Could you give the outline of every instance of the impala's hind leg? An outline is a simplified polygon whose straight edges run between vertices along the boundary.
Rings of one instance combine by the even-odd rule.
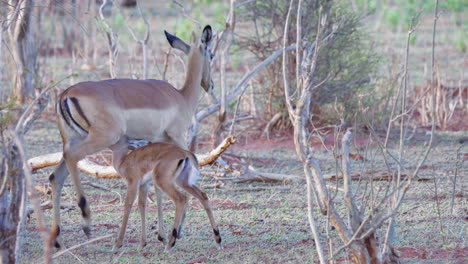
[[[77,163],[87,155],[95,153],[114,144],[119,140],[120,136],[115,135],[114,137],[101,133],[101,136],[96,136],[90,133],[84,140],[71,145],[65,145],[64,152],[64,158],[74,186],[77,197],[78,205],[81,210],[84,221],[83,230],[88,237],[88,239],[91,235],[91,213],[88,202],[85,196],[81,183],[78,170]]]
[[[62,159],[57,167],[53,173],[49,176],[49,180],[51,185],[52,190],[53,212],[54,220],[50,232],[50,240],[53,246],[59,249],[63,248],[64,246],[63,242],[60,235],[60,202],[61,194],[65,179],[68,175],[68,171],[64,160]]]
[[[194,161],[190,159],[186,159],[185,167],[184,168],[177,177],[176,180],[177,184],[190,194],[199,200],[202,204],[208,216],[213,232],[215,241],[217,244],[218,249],[222,249],[221,242],[221,238],[217,224],[214,218],[212,209],[210,205],[208,197],[206,193],[196,186],[196,182],[200,174],[198,168],[198,164]]]
[[[222,249],[221,241],[222,241],[219,230],[218,226],[214,218],[213,212],[211,207],[210,204],[207,194],[200,189],[196,186],[195,185],[191,186],[187,184],[185,184],[181,186],[183,189],[195,197],[200,201],[204,208],[207,214],[213,231],[214,239],[217,245],[218,249]]]
[[[166,244],[167,240],[167,239],[165,236],[164,226],[163,209],[163,205],[162,201],[163,195],[162,191],[157,187],[156,183],[155,183],[157,207],[158,207],[158,240]]]
[[[162,174],[163,177],[158,177],[156,181],[157,187],[164,191],[167,195],[175,204],[175,210],[174,223],[172,229],[168,235],[168,242],[166,245],[166,251],[168,251],[174,246],[179,235],[178,235],[182,228],[181,224],[183,215],[187,208],[188,201],[187,196],[178,190],[172,180],[164,180],[171,177],[165,177]]]
[[[146,210],[147,201],[149,185],[149,182],[144,182],[139,185],[138,205],[139,211],[141,218],[141,232],[140,247],[142,248],[146,246],[146,220],[145,216]]]

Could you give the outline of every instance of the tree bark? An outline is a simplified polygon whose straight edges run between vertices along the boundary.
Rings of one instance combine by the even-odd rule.
[[[33,95],[33,79],[35,71],[37,52],[36,48],[33,47],[33,37],[31,28],[32,18],[32,0],[10,0],[9,3],[12,9],[12,14],[17,5],[20,5],[19,14],[15,22],[13,22],[9,29],[10,38],[12,53],[16,69],[12,79],[13,81],[13,95],[16,99],[17,102],[22,104],[28,101]]]
[[[0,195],[0,263],[16,263],[18,257],[17,250],[19,245],[18,236],[21,229],[21,218],[24,214],[22,212],[25,207],[25,180],[20,157],[17,148],[12,143],[11,139],[7,139],[6,144],[2,150],[2,168],[1,175],[3,184],[2,187],[3,192]]]

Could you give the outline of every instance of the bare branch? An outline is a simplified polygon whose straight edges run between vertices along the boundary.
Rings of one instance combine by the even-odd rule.
[[[296,120],[296,116],[292,113],[294,113],[292,104],[290,98],[291,98],[290,91],[291,89],[289,84],[289,80],[288,76],[289,76],[287,68],[288,68],[287,63],[287,55],[286,48],[288,40],[288,34],[290,17],[293,6],[294,0],[291,0],[290,3],[285,23],[285,27],[283,37],[283,54],[282,61],[283,59],[282,67],[283,73],[284,93],[285,91],[286,104],[291,121],[293,122]]]
[[[93,243],[97,241],[112,237],[116,236],[113,234],[109,234],[111,235],[107,235],[99,237],[92,239],[80,244],[74,246],[61,251],[53,255],[52,258],[53,259],[57,258],[62,255],[69,252],[70,251],[83,246]]]
[[[235,110],[233,118],[230,129],[229,130],[229,135],[233,135],[234,130],[234,126],[236,122],[238,112],[242,97],[247,87],[247,84],[242,90],[240,95],[239,96],[237,101]]]
[[[108,43],[109,59],[109,71],[112,78],[116,78],[116,73],[115,69],[116,59],[118,53],[117,36],[114,31],[106,21],[103,13],[103,9],[106,5],[109,0],[103,0],[103,1],[99,9],[99,16],[103,26],[104,32],[107,38]]]
[[[177,0],[173,0],[173,3],[180,7],[184,16],[196,24],[200,27],[201,25],[201,23],[197,20],[190,16],[187,12],[184,5],[178,1]]]
[[[123,19],[124,23],[131,34],[134,40],[139,43],[142,47],[143,53],[143,79],[147,79],[148,77],[148,46],[147,46],[150,35],[150,26],[147,20],[142,11],[140,6],[137,1],[137,7],[139,14],[142,18],[144,22],[145,26],[145,33],[144,38],[141,39],[137,37],[135,32],[125,19]],[[125,17],[122,11],[119,7],[118,9],[122,17]]]
[[[350,216],[351,222],[352,231],[356,231],[362,221],[360,213],[357,205],[356,204],[356,200],[352,188],[351,170],[350,166],[349,155],[349,145],[351,140],[352,132],[348,129],[342,139],[342,168],[344,176],[344,195]]]
[[[38,197],[35,188],[34,179],[31,173],[31,169],[28,164],[26,160],[26,155],[24,150],[22,141],[17,133],[12,131],[11,133],[15,144],[17,147],[22,161],[24,174],[25,175],[26,183],[28,189],[31,195],[30,196],[32,200],[33,207],[36,214],[38,225],[38,229],[42,234],[43,239],[44,255],[44,263],[50,263],[51,259],[51,245],[48,232],[45,225],[44,219]]]
[[[293,50],[295,48],[295,44],[292,44],[285,49],[281,48],[277,50],[273,53],[266,59],[260,63],[249,72],[244,75],[234,88],[227,96],[226,102],[230,102],[236,98],[238,93],[239,93],[244,85],[258,72],[266,66],[273,62],[275,59],[285,52]],[[216,103],[200,111],[196,115],[196,119],[201,120],[217,111],[220,104]]]

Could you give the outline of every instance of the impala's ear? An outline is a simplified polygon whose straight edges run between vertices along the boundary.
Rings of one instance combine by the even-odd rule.
[[[213,37],[212,29],[210,25],[206,25],[204,29],[203,30],[202,36],[200,41],[208,47],[211,45]]]
[[[189,45],[182,40],[175,36],[171,34],[164,30],[164,32],[169,43],[173,48],[183,51],[184,53],[188,55],[190,51],[190,45]]]

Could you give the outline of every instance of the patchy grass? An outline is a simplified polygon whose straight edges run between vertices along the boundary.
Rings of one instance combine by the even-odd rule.
[[[192,199],[181,239],[170,254],[164,253],[164,247],[157,239],[157,213],[155,204],[149,203],[147,218],[148,246],[139,250],[140,218],[135,205],[130,218],[124,245],[116,254],[111,252],[114,242],[111,238],[78,248],[56,259],[56,263],[84,262],[89,263],[290,263],[316,263],[317,259],[307,219],[305,179],[296,182],[235,184],[225,179],[222,189],[207,189],[223,239],[224,250],[220,251],[216,249],[207,217],[199,202]],[[407,263],[462,263],[468,259],[468,249],[466,244],[467,210],[466,178],[468,174],[465,165],[459,168],[454,192],[453,187],[457,150],[460,146],[457,139],[467,133],[447,133],[437,139],[437,143],[420,175],[434,180],[415,182],[401,207],[398,217],[397,234],[395,244],[397,251]],[[123,210],[123,198],[125,194],[125,182],[119,179],[97,179],[91,176],[82,174],[82,180],[88,180],[112,188],[111,192],[84,186],[92,206],[93,236],[98,237],[110,234],[117,234]],[[294,148],[276,147],[274,140],[268,145],[263,141],[263,148],[250,148],[241,144],[233,148],[236,154],[248,159],[258,170],[302,175],[302,165],[295,159]],[[34,156],[60,150],[61,146],[60,138],[53,122],[43,118],[39,120],[27,136],[29,155]],[[42,255],[42,241],[37,229],[34,213],[27,224],[24,239],[22,263],[40,262]],[[62,214],[62,233],[66,245],[70,247],[88,241],[81,229],[81,215],[79,210],[72,210]],[[334,173],[334,161],[331,155],[318,148],[317,153],[325,173]],[[424,147],[422,142],[411,142],[407,152],[408,164],[413,164],[419,157]],[[63,192],[62,201],[75,204],[75,194],[68,178]],[[164,206],[166,230],[172,224],[174,206],[166,199]],[[319,217],[319,225],[323,239],[329,231],[337,247],[339,243],[335,232],[327,227],[323,217]],[[36,183],[40,185],[48,185],[48,175],[52,169],[44,169],[35,173]],[[202,187],[212,184],[217,180],[209,176],[204,176],[200,183]],[[52,221],[52,210],[47,210],[44,217],[49,225]],[[467,146],[458,150],[464,162],[467,157]],[[246,187],[263,186],[266,190],[256,191],[245,191]],[[382,188],[387,182],[374,182],[374,188]],[[359,167],[360,162],[355,160],[353,167],[356,171]],[[41,201],[49,200],[51,196],[43,195]],[[364,197],[363,191],[357,191],[357,197]],[[438,192],[436,197],[434,179],[436,180]],[[378,233],[379,238],[383,240],[383,233]],[[116,198],[120,199],[114,203],[108,203]],[[438,211],[437,202],[439,202],[440,218]]]
[[[221,180],[225,184],[219,189],[206,189],[212,203],[223,240],[224,250],[216,250],[207,217],[199,202],[192,199],[183,231],[183,236],[170,254],[164,253],[164,247],[157,239],[157,211],[154,203],[148,204],[147,223],[148,245],[143,249],[139,249],[140,218],[135,205],[131,214],[123,247],[116,254],[111,251],[115,239],[106,239],[78,248],[56,259],[56,263],[297,263],[318,263],[314,245],[307,219],[307,212],[305,180],[292,182],[235,184],[228,180]],[[457,139],[468,135],[466,130],[459,132],[444,132],[437,135],[434,148],[419,175],[432,180],[414,183],[401,207],[397,217],[398,222],[395,246],[404,263],[468,263],[467,233],[468,201],[466,192],[468,172],[466,164],[468,157],[468,146],[461,147]],[[245,130],[231,151],[261,171],[299,175],[303,175],[302,164],[297,160],[291,136],[276,136],[269,141],[258,139],[258,131]],[[123,199],[125,195],[125,182],[119,179],[98,179],[81,173],[82,180],[90,181],[107,186],[113,191],[105,191],[84,185],[88,200],[91,204],[94,237],[117,234],[123,211]],[[32,157],[62,150],[60,137],[54,121],[53,109],[41,116],[27,136],[28,155]],[[460,53],[446,41],[438,42],[436,59],[441,71],[442,83],[455,87],[466,86],[466,52]],[[411,84],[422,84],[427,81],[430,56],[431,17],[427,15],[418,28],[415,42],[411,47],[410,69],[411,75]],[[50,79],[59,79],[66,72],[79,72],[78,76],[61,84],[60,88],[84,80],[95,80],[108,78],[105,52],[97,61],[97,69],[89,72],[79,69],[80,63],[71,63],[71,58],[55,57],[49,61],[47,68]],[[384,63],[382,75],[387,75],[390,67],[397,67],[403,55],[405,32],[370,32],[376,35]],[[161,16],[151,23],[154,36],[150,51],[156,58],[150,62],[150,78],[159,78],[160,72],[154,65],[164,65],[164,54],[169,48],[161,32],[176,22],[168,17]],[[34,213],[26,225],[21,263],[42,263],[42,239],[38,231]],[[62,232],[66,246],[70,247],[88,241],[81,229],[81,213],[77,209],[62,213]],[[123,48],[118,60],[120,76],[130,77],[135,67],[140,66],[139,57],[128,50],[133,50],[137,44],[132,42]],[[424,150],[427,139],[422,129],[410,142],[406,152],[408,171],[411,172]],[[317,144],[315,154],[319,159],[324,173],[334,173],[336,165],[332,155]],[[168,80],[178,88],[183,80],[178,60],[172,59],[168,72]],[[361,183],[356,194],[361,202],[368,198],[365,190],[382,190],[387,182]],[[449,39],[452,32],[448,15],[443,14],[439,20],[438,35],[440,40]],[[336,233],[327,226],[324,218],[315,212],[319,220],[318,224],[323,240],[329,232],[336,248],[340,246]],[[374,149],[365,150],[356,146],[351,150],[370,159],[375,156],[375,169],[382,168],[378,150]],[[62,202],[76,204],[74,191],[69,177],[63,190]],[[174,206],[167,199],[164,204],[164,222],[167,230],[172,223]],[[48,185],[48,177],[53,168],[49,168],[35,172],[36,185]],[[202,123],[199,142],[209,135],[211,128],[210,124]],[[211,185],[219,180],[205,175],[200,181],[201,187]],[[229,85],[233,85],[243,74],[238,71],[230,71]],[[44,217],[48,226],[52,221],[52,210],[47,210]],[[363,162],[353,161],[353,170],[358,171],[363,167]],[[246,191],[246,187],[265,187],[259,191]],[[41,195],[41,202],[51,200],[50,195]],[[339,255],[339,262],[346,263],[350,261]],[[204,96],[201,105],[208,104],[208,96]],[[337,199],[339,209],[343,214],[344,208]],[[378,238],[382,240],[385,234],[378,232]],[[259,86],[258,97],[264,93]]]

